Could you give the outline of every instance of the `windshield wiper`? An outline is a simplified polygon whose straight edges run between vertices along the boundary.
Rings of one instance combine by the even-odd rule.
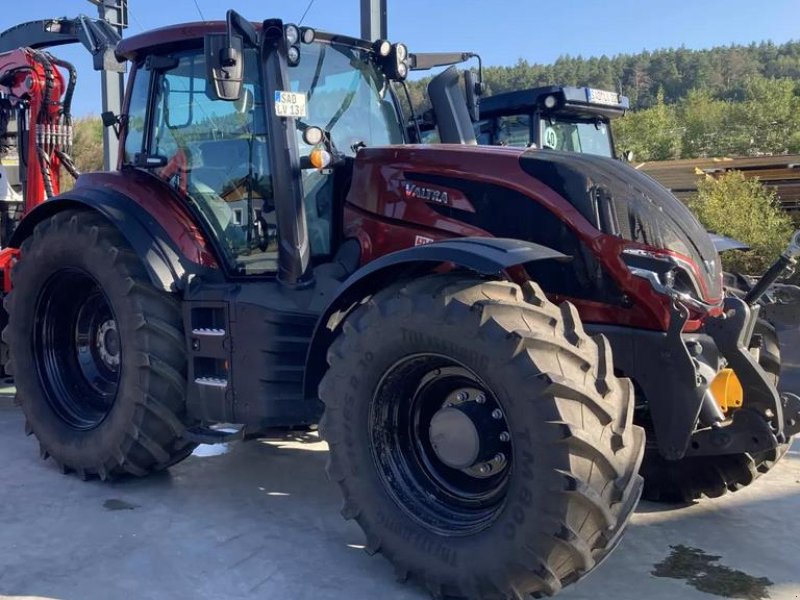
[[[325,55],[327,48],[325,45],[321,45],[320,52],[315,71],[312,81],[310,85],[308,94],[307,95],[307,99],[310,100],[313,95],[315,90],[318,85],[321,74],[324,61]]]

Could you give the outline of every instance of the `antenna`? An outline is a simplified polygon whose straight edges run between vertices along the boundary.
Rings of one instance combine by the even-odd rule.
[[[303,22],[308,13],[312,7],[315,1],[316,0],[310,0],[308,5],[307,6],[300,19],[298,25],[302,25]]]
[[[201,19],[201,20],[205,22],[206,20],[197,0],[193,0],[193,2],[196,8]]]

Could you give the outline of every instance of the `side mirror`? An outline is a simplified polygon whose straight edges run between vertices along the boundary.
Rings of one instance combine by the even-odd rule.
[[[242,95],[244,76],[244,58],[242,37],[237,35],[229,36],[225,34],[210,34],[205,36],[205,55],[207,74],[207,94],[211,99],[229,101],[239,101]]]
[[[466,70],[464,73],[465,87],[465,96],[467,104],[467,108],[471,119],[473,123],[477,123],[480,119],[479,97],[482,91],[482,84],[476,81],[475,74],[470,70]]]

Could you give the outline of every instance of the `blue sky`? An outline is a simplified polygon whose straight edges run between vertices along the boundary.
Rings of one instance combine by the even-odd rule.
[[[513,64],[521,57],[533,62],[548,63],[565,54],[591,56],[673,47],[704,48],[732,43],[746,43],[772,40],[778,43],[800,38],[799,0],[626,0],[565,0],[545,2],[537,0],[389,0],[389,39],[407,42],[412,51],[472,50],[479,52],[487,65]],[[95,7],[85,0],[2,0],[0,30],[30,20],[83,13],[95,15]],[[254,21],[274,16],[296,22],[307,6],[307,0],[270,1],[264,0],[196,0],[207,19],[223,19],[226,8],[234,8]],[[193,0],[129,0],[131,27],[128,34],[169,24],[199,19]],[[359,0],[315,0],[304,24],[331,31],[353,34],[359,33]],[[57,49],[57,54],[78,64],[80,74],[74,112],[81,114],[99,113],[99,83],[86,53],[79,49]]]

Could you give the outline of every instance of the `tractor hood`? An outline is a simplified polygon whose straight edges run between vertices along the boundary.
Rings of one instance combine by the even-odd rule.
[[[619,161],[596,156],[547,150],[522,150],[517,148],[443,144],[362,148],[355,159],[347,202],[360,211],[353,217],[371,213],[388,222],[403,223],[391,249],[398,249],[443,237],[485,235],[522,239],[561,248],[565,239],[575,239],[567,222],[579,214],[597,231],[618,240],[680,255],[692,263],[692,275],[699,279],[703,301],[717,304],[722,296],[721,260],[709,235],[687,208],[667,190],[648,176]],[[533,190],[547,188],[572,206],[573,215],[551,214],[552,218],[529,207]],[[570,288],[563,295],[574,297],[577,290]],[[348,236],[358,236],[356,227]],[[591,281],[576,282],[588,286]]]
[[[598,229],[603,233],[658,249],[671,251],[690,258],[705,276],[708,293],[714,300],[722,297],[722,267],[719,255],[709,234],[685,205],[670,192],[649,176],[620,161],[586,154],[530,149],[521,154],[520,163],[523,170],[557,192]]]

